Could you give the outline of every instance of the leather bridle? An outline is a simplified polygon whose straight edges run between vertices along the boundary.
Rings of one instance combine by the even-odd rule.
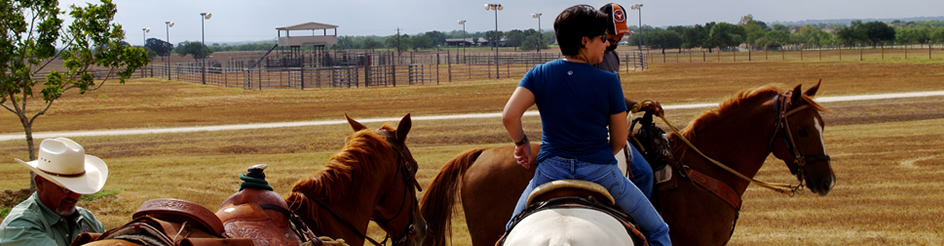
[[[411,239],[415,238],[418,234],[414,220],[416,208],[419,206],[416,197],[417,190],[422,191],[422,189],[414,175],[415,171],[410,167],[406,153],[406,145],[394,137],[389,132],[382,130],[378,130],[379,134],[384,135],[386,140],[390,143],[397,153],[398,170],[393,182],[396,182],[397,176],[401,176],[404,183],[406,185],[400,207],[395,215],[388,219],[373,219],[377,224],[384,228],[391,228],[387,223],[396,219],[403,215],[404,207],[409,199],[411,205],[409,223],[403,235],[394,241],[392,245],[400,245]],[[384,242],[391,237],[389,233],[384,240]],[[386,196],[381,198],[381,203],[386,200]]]
[[[792,97],[793,90],[778,95],[773,100],[774,108],[777,113],[776,127],[769,144],[769,148],[774,154],[774,143],[778,138],[782,140],[784,144],[794,156],[794,160],[793,165],[788,165],[791,171],[801,183],[798,187],[802,187],[805,182],[805,167],[807,162],[820,161],[828,161],[832,158],[827,154],[810,156],[801,154],[798,149],[788,121],[788,117],[803,110],[810,109],[810,104],[801,105],[791,109],[792,104],[787,100]]]

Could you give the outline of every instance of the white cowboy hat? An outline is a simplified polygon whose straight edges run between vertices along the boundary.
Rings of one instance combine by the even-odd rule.
[[[90,194],[100,191],[104,185],[108,175],[108,169],[104,161],[95,156],[85,154],[84,148],[73,140],[63,137],[52,139],[46,139],[41,142],[37,160],[26,162],[16,158],[15,159],[29,168],[35,173],[40,176],[72,191],[81,194]]]

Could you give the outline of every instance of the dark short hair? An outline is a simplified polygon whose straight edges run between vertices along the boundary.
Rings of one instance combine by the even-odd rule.
[[[606,33],[607,16],[590,5],[576,5],[566,9],[557,16],[554,23],[555,34],[562,54],[570,56],[579,54],[579,49],[584,46],[581,42],[583,37],[594,37],[602,35]]]

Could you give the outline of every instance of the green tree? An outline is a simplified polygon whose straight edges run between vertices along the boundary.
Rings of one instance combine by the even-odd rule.
[[[497,31],[488,31],[484,34],[487,41],[488,41],[490,45],[499,44],[501,39],[504,35],[504,33],[500,31],[496,32]]]
[[[505,45],[505,46],[510,47],[517,47],[521,46],[522,42],[525,40],[526,36],[525,32],[515,29],[505,33],[506,38]]]
[[[189,55],[193,57],[195,61],[209,57],[212,52],[208,47],[199,42],[194,42],[186,41],[179,44],[176,52],[179,56],[183,57]]]
[[[165,57],[171,55],[173,48],[173,44],[170,43],[163,40],[158,39],[154,38],[150,38],[146,40],[145,47],[155,52],[159,56]]]
[[[900,44],[913,44],[917,43],[924,44],[929,42],[931,38],[931,29],[926,27],[902,27],[896,29],[896,41]]]
[[[795,39],[797,42],[812,46],[820,46],[827,45],[831,43],[833,39],[832,35],[828,33],[817,27],[810,25],[806,25],[798,28],[794,35]]]
[[[742,17],[738,25],[739,26],[743,27],[745,33],[744,36],[744,42],[751,46],[755,43],[755,41],[765,36],[767,27],[765,22],[754,20],[752,15],[748,14],[748,15]]]
[[[877,44],[882,43],[883,45],[885,41],[894,41],[895,37],[895,29],[884,23],[875,21],[865,23],[858,27],[859,28],[863,29],[865,34],[867,38],[871,43],[872,47],[875,48]]]
[[[930,31],[929,37],[931,41],[932,42],[936,43],[940,43],[944,42],[944,27],[937,27]]]
[[[759,39],[754,42],[756,46],[764,47],[766,49],[772,49],[770,48],[778,49],[784,45],[790,43],[790,34],[786,31],[780,30],[771,31],[766,33],[764,37]]]
[[[661,49],[663,54],[665,54],[665,49],[681,48],[682,42],[682,36],[675,32],[666,30],[657,29],[657,30],[650,32],[647,36],[647,43],[653,48]]]
[[[716,47],[725,48],[733,47],[737,46],[744,41],[745,32],[743,27],[728,23],[723,22],[713,25],[709,33],[709,38]]]
[[[682,45],[683,48],[689,48],[701,47],[706,41],[708,36],[708,32],[705,28],[700,25],[696,24],[694,27],[685,29],[683,33],[683,39],[684,41]]]
[[[434,43],[433,42],[428,36],[422,35],[417,35],[412,38],[413,49],[415,50],[420,48],[425,49],[429,49],[435,47]]]
[[[862,20],[853,20],[850,26],[841,27],[837,31],[837,38],[842,44],[847,45],[851,45],[860,44],[868,42],[868,38],[866,34],[864,29],[859,28],[862,24]]]
[[[120,25],[111,23],[118,7],[109,0],[102,0],[100,5],[88,4],[84,7],[72,5],[69,13],[75,20],[66,27],[59,14],[66,13],[59,9],[57,1],[6,0],[0,5],[0,24],[3,28],[3,34],[0,38],[0,106],[17,115],[25,131],[26,143],[30,160],[36,159],[32,128],[37,118],[45,113],[66,91],[77,90],[81,94],[99,89],[110,76],[97,77],[92,69],[105,68],[110,70],[107,74],[115,73],[122,84],[137,69],[147,65],[150,61],[144,48],[126,45],[121,42],[125,35]],[[55,59],[63,59],[64,71],[51,71],[42,79],[34,80],[46,66]],[[35,106],[29,104],[35,97],[34,90],[40,90],[45,105]]]
[[[431,41],[432,45],[432,46],[436,46],[444,44],[447,35],[446,34],[439,31],[430,31],[423,34],[423,36],[425,36]]]
[[[375,39],[371,37],[367,37],[362,41],[361,46],[362,49],[373,49],[382,48],[383,44]]]

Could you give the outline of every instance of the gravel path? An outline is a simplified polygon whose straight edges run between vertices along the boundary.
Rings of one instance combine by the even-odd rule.
[[[72,137],[118,135],[192,132],[205,131],[238,130],[268,128],[311,126],[341,124],[346,124],[346,120],[334,120],[330,121],[311,121],[266,123],[188,127],[141,129],[100,130],[57,132],[38,132],[33,134],[34,139],[42,139],[54,137]],[[929,91],[925,92],[914,92],[848,96],[826,97],[819,97],[815,100],[821,103],[868,100],[875,100],[901,98],[944,96],[944,91]],[[411,120],[434,120],[500,117],[501,113],[480,113],[476,114],[443,115],[433,116],[414,116]],[[715,107],[719,103],[706,103],[704,104],[664,105],[665,110]],[[15,134],[0,134],[0,141],[19,140],[26,138],[22,132]],[[375,118],[358,120],[363,123],[378,122],[396,122],[401,118]],[[524,115],[528,116],[537,115],[537,111],[530,111]]]

